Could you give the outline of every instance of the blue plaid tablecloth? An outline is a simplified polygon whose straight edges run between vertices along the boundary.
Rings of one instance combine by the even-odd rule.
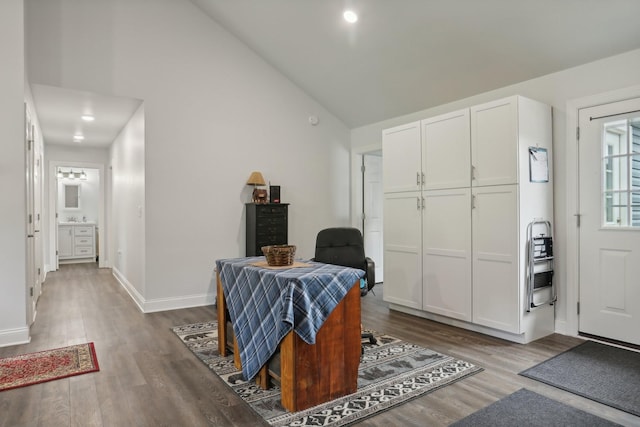
[[[247,380],[252,379],[275,352],[279,343],[292,328],[307,344],[315,344],[316,334],[329,315],[357,281],[365,275],[363,270],[309,261],[303,261],[311,267],[298,267],[286,269],[270,269],[251,265],[265,260],[264,256],[216,260],[216,266],[221,278],[224,295],[240,353],[243,375]]]

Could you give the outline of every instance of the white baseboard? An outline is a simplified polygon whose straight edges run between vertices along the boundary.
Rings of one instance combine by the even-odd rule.
[[[176,297],[155,299],[146,301],[144,306],[145,308],[144,312],[148,313],[195,307],[213,305],[216,299],[216,294],[201,294],[199,295],[192,295]]]
[[[389,303],[389,308],[394,310],[439,322],[445,324],[473,331],[514,342],[521,344],[525,344],[540,337],[534,337],[528,336],[524,333],[520,334],[512,333],[491,328],[465,321],[459,320],[420,310],[415,309],[392,303]]]
[[[112,274],[121,285],[127,292],[136,304],[139,310],[144,313],[144,299],[140,293],[137,290],[116,267],[112,267]]]
[[[146,300],[131,283],[130,284],[118,269],[112,267],[113,274],[116,279],[132,298],[142,313],[149,313],[172,310],[210,305],[214,304],[216,300],[216,294],[212,293],[164,298]]]
[[[564,320],[557,320],[556,318],[555,325],[555,332],[562,335],[572,335],[567,332],[567,322]]]
[[[22,328],[10,329],[4,330],[0,330],[0,347],[3,347],[21,344],[25,344],[30,342],[30,336],[28,327],[24,327]]]

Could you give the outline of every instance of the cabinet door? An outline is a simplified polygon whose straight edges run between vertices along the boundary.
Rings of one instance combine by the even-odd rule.
[[[520,311],[518,265],[517,185],[482,187],[473,189],[472,228],[473,256],[472,268],[473,274],[473,322],[482,325],[509,332],[519,333],[519,315]]]
[[[471,321],[471,294],[471,190],[467,188],[429,191],[424,193],[425,204],[423,226],[423,310],[462,320]]]
[[[420,121],[384,130],[382,139],[383,153],[383,188],[385,193],[396,192],[419,191],[421,187],[422,176],[421,165],[421,138]]]
[[[425,176],[425,182],[424,189],[464,188],[470,186],[471,153],[469,108],[422,121],[422,137],[423,143],[422,152],[423,158],[422,163]]]
[[[517,133],[517,96],[476,106],[471,108],[472,175],[472,186],[501,185],[517,183],[518,162],[517,151],[518,146]]]
[[[58,231],[58,255],[61,258],[74,256],[73,249],[73,241],[74,237],[73,230],[73,226],[59,226]]]
[[[383,291],[383,297],[385,301],[417,309],[422,309],[422,264],[421,234],[422,212],[422,202],[419,191],[411,193],[400,193],[386,194],[384,200],[383,213],[385,276]]]

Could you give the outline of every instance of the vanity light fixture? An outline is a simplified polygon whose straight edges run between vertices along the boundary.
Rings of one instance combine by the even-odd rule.
[[[350,10],[346,10],[343,14],[343,18],[349,23],[354,23],[358,21],[358,16],[354,11]]]
[[[82,115],[81,118],[83,121],[88,122],[93,122],[95,119],[96,118],[92,115]]]
[[[74,134],[73,140],[76,142],[82,142],[80,141],[84,140],[84,136],[79,134],[75,135]]]
[[[71,168],[68,172],[64,172],[61,168],[58,168],[57,173],[56,175],[57,179],[62,179],[66,178],[71,180],[78,179],[82,180],[86,180],[89,178],[84,170],[80,172],[74,172]]]

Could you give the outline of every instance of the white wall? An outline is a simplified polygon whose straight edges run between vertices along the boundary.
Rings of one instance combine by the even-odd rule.
[[[115,140],[110,149],[110,160],[109,167],[111,179],[111,190],[112,208],[109,217],[110,226],[109,245],[111,249],[110,257],[113,261],[113,269],[115,274],[141,308],[145,310],[145,214],[145,114],[144,105],[141,105]]]
[[[353,150],[359,147],[382,148],[381,131],[386,128],[452,111],[491,100],[515,94],[526,96],[546,103],[553,106],[554,179],[554,201],[555,231],[554,252],[556,259],[554,277],[558,285],[558,302],[556,306],[556,329],[560,332],[566,332],[567,310],[575,310],[575,300],[568,300],[567,293],[567,250],[569,227],[575,227],[574,212],[567,209],[567,201],[571,194],[567,191],[568,184],[572,177],[567,176],[567,162],[574,159],[567,159],[567,103],[574,99],[640,84],[640,75],[637,71],[640,67],[640,50],[634,50],[626,53],[517,84],[436,107],[354,129],[350,132]],[[576,123],[569,123],[568,126],[574,127]],[[352,181],[356,183],[356,178],[352,176]]]
[[[129,0],[110,0],[91,2],[76,0],[27,0],[30,82],[142,99],[145,106],[145,287],[142,295],[151,309],[201,303],[201,296],[213,297],[214,287],[211,281],[215,259],[244,255],[244,203],[250,200],[251,189],[244,184],[252,170],[260,170],[268,181],[282,186],[282,202],[289,202],[289,242],[297,245],[300,257],[313,256],[316,232],[327,225],[349,225],[350,208],[349,132],[345,125],[189,2]],[[313,127],[307,122],[310,114],[319,116],[320,123]]]
[[[25,178],[24,123],[25,69],[24,59],[23,4],[22,0],[2,0],[0,4],[0,54],[2,58],[0,69],[0,144],[0,213],[0,320],[0,346],[29,341],[26,307],[26,206],[25,197],[26,187]]]

